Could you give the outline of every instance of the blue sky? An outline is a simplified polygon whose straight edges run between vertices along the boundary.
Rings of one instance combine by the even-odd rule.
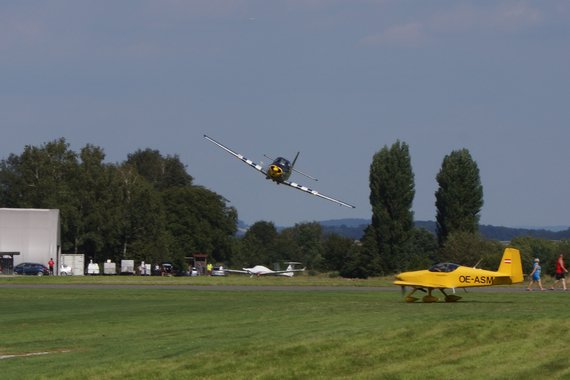
[[[413,208],[417,220],[435,219],[435,178],[445,156],[454,150],[468,148],[479,167],[485,195],[481,223],[510,226],[570,225],[569,187],[570,141],[570,1],[464,1],[326,0],[82,1],[5,1],[0,3],[0,158],[22,151],[24,145],[38,145],[64,136],[76,151],[89,142],[103,148],[109,162],[119,162],[139,148],[159,149],[163,154],[178,154],[197,183],[225,196],[248,224],[262,219],[284,225],[315,220],[370,217],[368,177],[373,154],[400,139],[409,145],[417,190]],[[274,184],[202,138],[204,132],[253,160],[267,162],[263,154],[291,157],[301,150],[297,168],[319,178],[318,183],[298,176],[297,182],[358,206],[353,210]]]

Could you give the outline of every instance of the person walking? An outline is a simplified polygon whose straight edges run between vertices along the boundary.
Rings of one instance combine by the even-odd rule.
[[[531,279],[529,284],[527,288],[527,291],[532,291],[532,284],[536,282],[541,290],[543,291],[545,290],[542,285],[540,275],[541,277],[541,267],[539,263],[541,261],[537,258],[535,258],[534,261],[533,269],[530,275]]]
[[[565,266],[564,263],[563,254],[561,253],[558,258],[556,265],[555,276],[555,281],[551,287],[550,290],[555,290],[555,286],[560,282],[562,283],[563,290],[566,291],[567,289],[565,278],[565,274],[569,272],[568,271]]]

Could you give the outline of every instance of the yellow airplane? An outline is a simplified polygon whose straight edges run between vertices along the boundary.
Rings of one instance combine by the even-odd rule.
[[[394,284],[402,286],[403,291],[407,285],[413,288],[411,292],[405,296],[405,302],[416,302],[418,298],[411,296],[418,290],[427,291],[429,293],[421,299],[424,303],[438,302],[438,298],[432,295],[433,289],[439,289],[445,297],[445,302],[454,302],[462,298],[453,294],[446,294],[444,289],[448,289],[502,285],[508,285],[523,282],[523,276],[521,258],[519,250],[512,248],[506,248],[497,271],[492,271],[462,266],[457,264],[449,263],[442,263],[436,264],[427,270],[404,272],[397,275]]]

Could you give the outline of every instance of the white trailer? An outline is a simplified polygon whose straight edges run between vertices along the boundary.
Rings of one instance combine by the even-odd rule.
[[[135,273],[134,260],[121,260],[121,274],[129,274],[134,275]]]
[[[116,264],[110,260],[106,260],[108,261],[104,263],[104,272],[102,272],[106,275],[113,275],[117,274],[116,269]]]
[[[76,276],[80,276],[84,275],[85,271],[85,260],[83,254],[60,254],[62,264],[66,266],[70,266],[72,271],[72,275]]]

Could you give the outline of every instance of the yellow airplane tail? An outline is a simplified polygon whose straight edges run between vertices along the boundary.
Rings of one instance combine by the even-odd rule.
[[[524,281],[521,258],[520,251],[514,248],[505,248],[498,271],[500,273],[506,275],[510,277],[512,283],[519,283]]]

